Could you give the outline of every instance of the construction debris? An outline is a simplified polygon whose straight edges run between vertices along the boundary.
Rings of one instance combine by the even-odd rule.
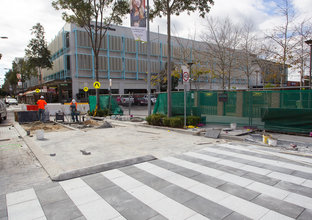
[[[97,129],[108,128],[112,128],[112,126],[109,122],[105,121],[104,120],[103,124],[96,128],[99,128]]]
[[[90,155],[91,153],[92,152],[88,152],[84,150],[79,150],[81,151],[83,155]]]
[[[221,129],[206,129],[205,137],[210,138],[218,139],[220,135],[221,131]]]
[[[67,130],[69,129],[61,125],[56,123],[43,123],[38,121],[36,122],[29,123],[27,124],[23,124],[22,126],[25,130],[27,133],[27,135],[30,134],[31,131],[40,130],[44,130],[45,132],[61,130]]]

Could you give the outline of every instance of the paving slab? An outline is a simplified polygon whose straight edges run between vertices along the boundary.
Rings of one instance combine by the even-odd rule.
[[[24,138],[52,179],[57,181],[90,174],[151,160],[171,155],[175,155],[192,150],[199,150],[205,146],[200,143],[207,143],[207,138],[188,134],[181,130],[177,132],[173,129],[162,129],[138,126],[130,122],[121,123],[112,121],[114,128],[63,131],[49,132],[44,133],[44,140],[38,140],[34,137],[23,136]],[[16,125],[21,131],[22,135],[25,134],[20,126]],[[83,154],[82,151],[89,153],[88,155]],[[211,139],[212,144],[216,141]],[[55,154],[55,156],[50,156],[50,154]]]

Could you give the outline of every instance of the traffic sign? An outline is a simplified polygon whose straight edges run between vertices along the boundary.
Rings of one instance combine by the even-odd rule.
[[[101,82],[95,81],[93,85],[93,86],[95,89],[99,89],[101,85],[100,83]]]
[[[88,91],[88,87],[84,87],[83,89],[86,93]]]
[[[187,72],[183,72],[183,80],[184,82],[188,82],[189,80],[189,73]]]
[[[37,94],[38,93],[40,92],[40,89],[37,89],[35,90]]]

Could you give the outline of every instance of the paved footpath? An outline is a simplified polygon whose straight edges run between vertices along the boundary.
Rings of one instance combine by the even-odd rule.
[[[312,159],[280,154],[237,144],[213,144],[199,151],[186,153],[174,156],[83,177],[60,182],[54,182],[7,194],[0,198],[0,219],[32,219],[77,219],[101,220],[106,219],[116,220],[123,219],[143,220],[178,219],[196,220],[207,219],[312,219]]]

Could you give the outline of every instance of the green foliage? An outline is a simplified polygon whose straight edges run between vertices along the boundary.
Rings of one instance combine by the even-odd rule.
[[[96,115],[95,116],[100,117],[105,117],[111,115],[111,113],[110,109],[106,108],[104,109],[99,109],[96,111]],[[94,110],[92,111],[88,111],[88,115],[93,116],[94,116],[94,112]]]
[[[201,118],[198,116],[187,116],[186,121],[187,126],[191,125],[194,126],[198,126],[198,125],[200,122]]]
[[[30,66],[34,68],[38,67],[39,68],[52,68],[51,56],[51,52],[48,50],[47,43],[45,39],[45,35],[44,28],[40,23],[37,23],[36,25],[32,27],[31,32],[32,30],[31,34],[35,36],[32,38],[27,46],[27,49],[25,50],[26,56],[28,60]]]
[[[170,127],[177,128],[183,128],[184,125],[183,118],[179,117],[171,117],[170,120]]]
[[[164,118],[163,119],[163,125],[167,127],[170,127],[170,118],[166,117]]]
[[[187,0],[172,1],[170,0],[154,0],[154,5],[155,5],[154,9],[151,10],[150,14],[152,18],[158,17],[156,16],[162,17],[162,15],[174,14],[178,16],[181,13],[185,11],[190,15],[191,12],[199,11],[199,15],[204,18],[206,13],[210,12],[210,5],[214,4],[213,3],[213,0],[204,0],[206,1],[200,0],[191,0],[193,1]],[[167,6],[168,4],[169,8]]]
[[[163,118],[167,117],[163,114],[153,114],[151,115],[147,117],[146,116],[146,120],[150,126],[151,125],[162,126],[163,124]]]

